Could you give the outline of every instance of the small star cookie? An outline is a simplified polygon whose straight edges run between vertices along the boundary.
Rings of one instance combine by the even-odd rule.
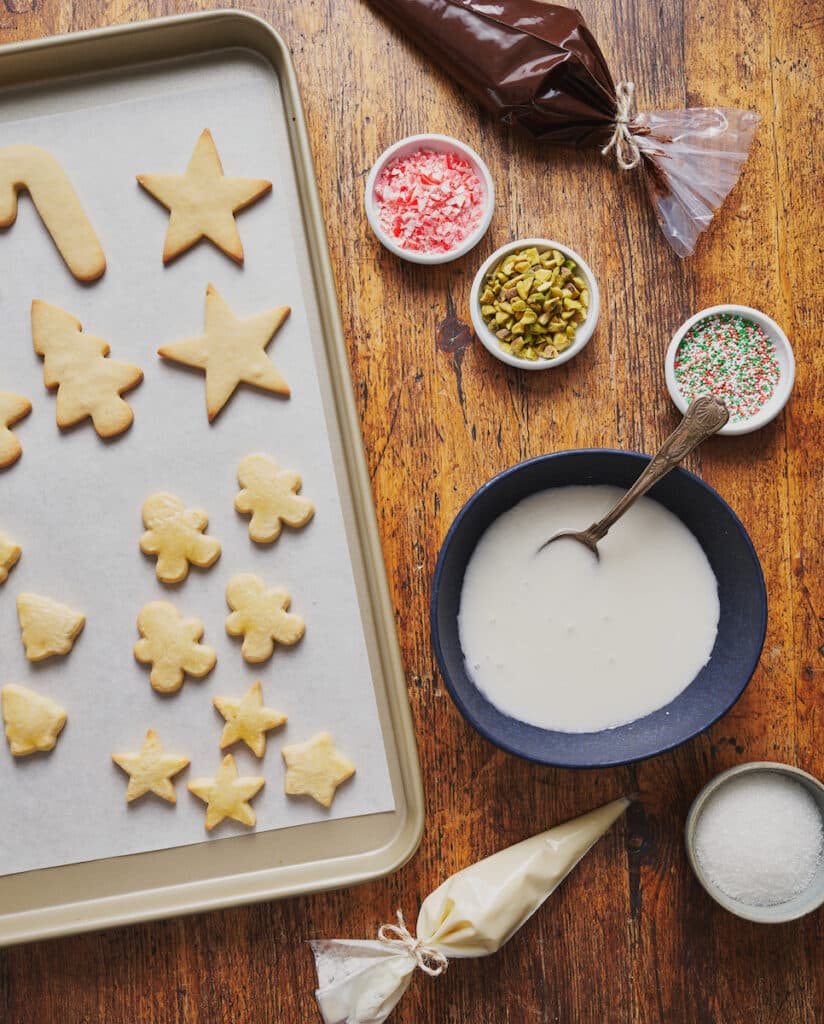
[[[289,386],[266,354],[267,347],[290,313],[287,305],[242,320],[237,317],[213,285],[208,284],[205,311],[205,334],[168,344],[157,350],[161,358],[206,371],[206,402],[208,421],[212,422],[242,382],[285,397],[290,395]]]
[[[22,447],[16,437],[9,428],[27,416],[31,412],[32,406],[29,400],[15,393],[0,391],[0,469],[4,469],[16,462],[22,454]]]
[[[235,498],[235,509],[242,514],[252,514],[248,532],[252,540],[260,544],[274,542],[280,535],[283,522],[294,528],[301,527],[310,521],[315,511],[314,505],[307,499],[297,494],[301,487],[301,478],[296,472],[280,471],[277,461],[264,454],[249,454],[241,460],[238,470],[238,479],[242,489]]]
[[[227,817],[249,826],[256,825],[256,815],[249,802],[263,786],[265,781],[263,777],[239,777],[233,756],[229,753],[224,758],[215,776],[211,778],[196,778],[189,782],[188,789],[207,804],[205,826],[208,832]]]
[[[168,601],[154,601],[144,606],[138,614],[137,625],[142,638],[134,645],[134,656],[141,664],[151,664],[150,682],[155,691],[167,693],[179,690],[183,683],[185,674],[201,679],[214,668],[217,658],[216,652],[210,647],[199,643],[204,633],[203,623],[195,617],[182,619],[176,607]]]
[[[135,365],[108,358],[111,346],[101,339],[83,332],[79,321],[59,308],[39,300],[33,300],[31,311],[33,343],[36,353],[44,358],[43,376],[46,387],[51,390],[57,389],[56,404],[56,421],[61,429],[68,428],[90,417],[99,436],[109,438],[124,432],[133,423],[133,411],[121,395],[137,386],[143,379],[143,371]]]
[[[207,128],[201,134],[184,175],[153,174],[136,176],[138,183],[171,212],[163,253],[163,263],[167,264],[204,238],[208,239],[239,265],[244,263],[244,253],[234,215],[269,192],[273,186],[269,180],[226,177],[211,133]]]
[[[242,739],[259,759],[264,756],[267,742],[266,732],[283,725],[287,720],[287,716],[262,705],[262,684],[257,680],[241,698],[219,697],[213,698],[213,703],[226,722],[220,740],[220,748],[224,749]]]
[[[17,609],[22,638],[28,660],[33,662],[40,661],[52,656],[68,654],[72,649],[74,641],[85,626],[85,615],[47,597],[31,593],[20,593],[17,598]]]
[[[330,806],[338,786],[355,773],[355,767],[350,760],[336,750],[332,736],[324,730],[305,742],[283,747],[282,754],[287,768],[285,784],[285,792],[290,795],[309,795],[324,807]]]
[[[7,579],[9,574],[18,561],[21,555],[21,548],[15,543],[10,538],[0,531],[0,584],[3,584]]]
[[[200,509],[186,509],[184,503],[178,498],[168,493],[158,493],[147,498],[142,507],[142,517],[146,531],[140,538],[140,550],[147,555],[157,555],[156,574],[160,581],[169,584],[177,583],[185,579],[188,574],[190,563],[202,568],[207,568],[214,564],[221,553],[221,545],[214,537],[202,535],[209,523],[207,513]]]
[[[0,700],[6,735],[12,755],[16,757],[25,756],[38,751],[48,751],[54,748],[58,737],[67,720],[66,711],[52,700],[20,685],[7,683],[0,691]]]
[[[290,594],[280,589],[267,590],[264,581],[254,574],[238,574],[230,579],[226,592],[227,602],[233,611],[226,619],[226,631],[231,636],[245,636],[241,651],[245,660],[254,663],[263,662],[271,656],[277,642],[289,646],[296,644],[304,636],[305,624],[301,617],[287,612],[291,602]]]
[[[112,753],[112,760],[130,776],[126,794],[126,801],[131,802],[151,792],[172,804],[176,804],[176,795],[172,778],[186,767],[190,762],[189,758],[165,753],[162,745],[156,733],[150,728],[138,753]]]

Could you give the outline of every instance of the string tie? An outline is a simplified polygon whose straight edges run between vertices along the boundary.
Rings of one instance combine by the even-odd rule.
[[[399,951],[407,952],[415,958],[418,967],[429,976],[436,977],[444,973],[448,966],[448,958],[441,952],[431,947],[426,946],[423,941],[413,936],[406,927],[402,910],[397,910],[397,924],[383,924],[378,931],[378,940]]]
[[[635,87],[632,81],[618,83],[616,90],[616,104],[617,108],[613,134],[609,142],[601,150],[602,155],[608,155],[610,151],[614,149],[617,163],[621,169],[627,171],[633,169],[639,164],[641,157],[640,149],[629,129],[631,110]]]

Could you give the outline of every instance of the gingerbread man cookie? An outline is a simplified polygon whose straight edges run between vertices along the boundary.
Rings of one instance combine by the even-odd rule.
[[[182,619],[176,607],[168,601],[154,601],[143,607],[138,616],[137,625],[142,638],[134,645],[134,656],[141,664],[151,664],[150,682],[155,691],[167,693],[179,690],[183,683],[185,674],[201,679],[213,669],[217,659],[216,652],[210,647],[199,643],[204,633],[203,624],[196,618]]]
[[[267,660],[273,653],[276,643],[292,646],[304,636],[305,624],[302,618],[287,611],[292,601],[288,592],[280,589],[267,590],[264,581],[254,574],[238,574],[230,579],[226,592],[227,602],[233,610],[226,620],[226,632],[232,636],[243,636],[242,655],[247,662],[257,663]]]
[[[203,535],[209,521],[206,512],[200,509],[187,509],[180,499],[168,493],[158,493],[147,498],[142,507],[142,516],[146,531],[140,538],[140,549],[145,555],[157,556],[156,575],[161,582],[172,584],[184,580],[188,574],[190,564],[206,569],[214,564],[221,554],[221,544],[213,537]]]
[[[17,461],[22,453],[22,448],[17,438],[9,428],[27,416],[31,411],[32,406],[30,401],[22,396],[14,393],[0,391],[0,469],[4,469]]]
[[[259,544],[272,543],[279,537],[284,522],[292,528],[302,527],[313,518],[315,508],[311,502],[297,493],[301,487],[301,477],[295,472],[281,470],[273,458],[264,454],[249,454],[241,460],[238,470],[238,479],[242,489],[235,498],[235,509],[242,514],[252,514],[248,532],[252,540]]]

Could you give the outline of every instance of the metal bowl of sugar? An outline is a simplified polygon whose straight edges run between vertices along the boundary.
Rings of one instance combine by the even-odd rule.
[[[717,903],[740,918],[759,923],[782,923],[798,919],[824,905],[824,783],[798,768],[775,762],[752,762],[733,767],[711,780],[699,793],[692,804],[685,825],[686,848],[691,867],[705,890]]]

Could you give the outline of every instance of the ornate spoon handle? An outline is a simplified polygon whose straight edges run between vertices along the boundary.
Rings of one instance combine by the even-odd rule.
[[[656,483],[676,466],[701,443],[722,428],[729,420],[729,411],[721,399],[712,395],[704,395],[692,402],[679,425],[667,438],[633,485],[601,520],[591,525],[584,533],[593,542],[601,540],[616,521],[642,496]]]

